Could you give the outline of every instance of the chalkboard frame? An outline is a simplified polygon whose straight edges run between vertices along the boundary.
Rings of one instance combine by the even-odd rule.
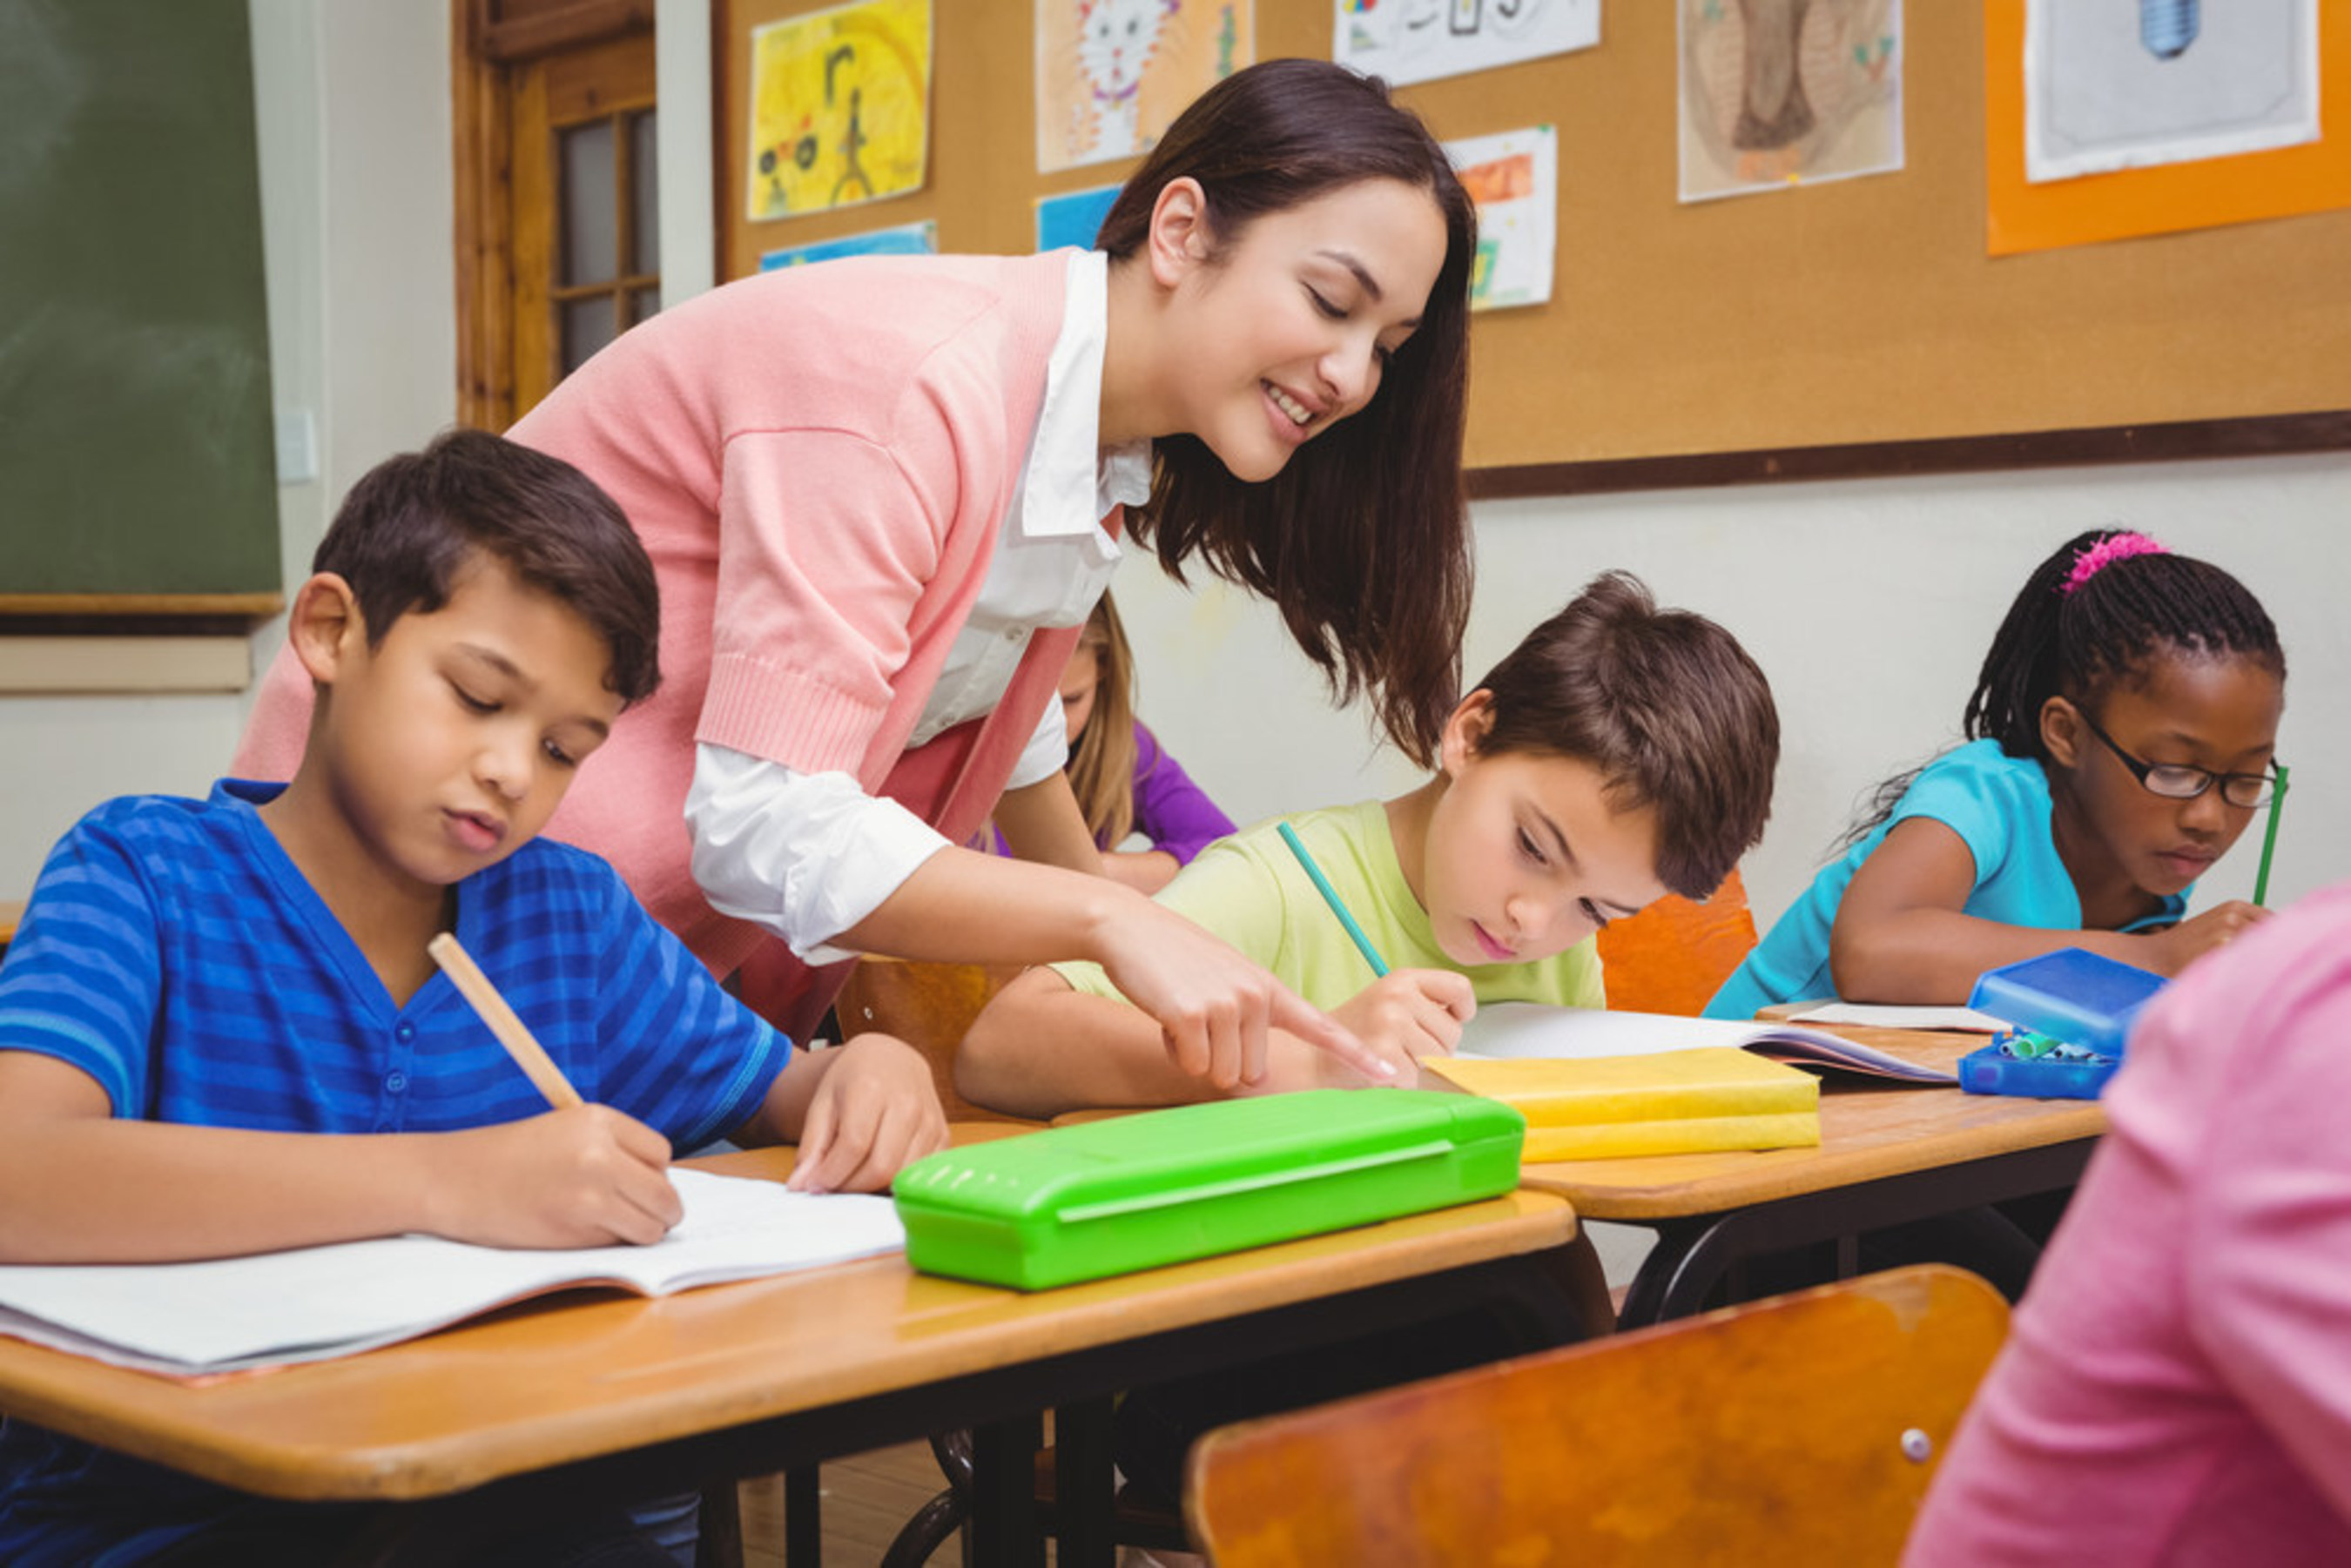
[[[4,115],[21,156],[0,187],[0,268],[30,308],[18,321],[0,395],[0,627],[12,632],[249,626],[282,607],[282,575],[249,14],[246,0],[181,0],[162,8],[131,0],[82,0],[75,5],[18,8],[7,26],[13,80]]]

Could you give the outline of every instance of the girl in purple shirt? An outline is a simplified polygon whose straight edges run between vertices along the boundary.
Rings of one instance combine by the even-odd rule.
[[[1091,614],[1058,686],[1070,741],[1068,776],[1088,829],[1102,851],[1104,874],[1145,893],[1155,893],[1212,841],[1234,832],[1234,823],[1192,780],[1134,715],[1134,658],[1114,604],[1106,593]],[[1136,832],[1150,841],[1151,848],[1133,851],[1116,848]]]

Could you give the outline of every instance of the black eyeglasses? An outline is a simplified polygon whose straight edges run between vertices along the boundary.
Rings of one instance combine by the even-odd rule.
[[[2180,764],[2150,764],[2124,750],[2086,712],[2080,712],[2085,724],[2149,792],[2167,799],[2182,800],[2198,798],[2218,783],[2222,800],[2231,807],[2251,810],[2266,805],[2286,791],[2283,780],[2269,773],[2220,773],[2196,766]]]

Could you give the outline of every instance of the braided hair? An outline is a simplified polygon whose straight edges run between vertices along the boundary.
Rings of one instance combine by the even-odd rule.
[[[2274,624],[2252,593],[2228,572],[2203,560],[2171,553],[2129,529],[2094,529],[2068,540],[2037,567],[2013,601],[1987,653],[1962,718],[1966,739],[1994,738],[2009,757],[2049,761],[2041,733],[2040,712],[2050,696],[2061,695],[2086,709],[2137,674],[2162,650],[2204,658],[2245,657],[2258,662],[2283,681],[2286,663]],[[1885,821],[1922,769],[1913,768],[1876,787],[1861,819],[1841,837],[1831,854],[1841,853]]]
[[[2074,537],[2037,567],[2009,610],[1985,658],[1962,722],[1968,739],[1995,738],[2009,756],[2048,760],[2040,732],[2040,709],[2054,695],[2086,707],[2137,674],[2160,649],[2204,658],[2237,656],[2256,660],[2283,681],[2286,666],[2276,628],[2254,597],[2230,573],[2201,560],[2153,549],[2123,554],[2114,545],[2136,537],[2123,530],[2099,529]]]

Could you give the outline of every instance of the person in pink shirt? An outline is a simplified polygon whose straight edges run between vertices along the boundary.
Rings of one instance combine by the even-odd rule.
[[[2011,1333],[1934,1480],[1903,1559],[1909,1568],[2012,1564],[2261,1564],[2262,1568],[2351,1563],[2351,1140],[2343,1130],[2351,1095],[2351,882],[2314,894],[2196,963],[2149,1006],[2106,1097],[2110,1127],[2019,1309]]]
[[[1124,549],[1140,545],[1173,574],[1201,568],[1265,595],[1341,698],[1366,697],[1402,751],[1426,764],[1455,696],[1470,580],[1461,469],[1473,211],[1437,141],[1382,86],[1327,62],[1285,58],[1236,72],[1185,110],[1119,195],[1092,252],[849,259],[738,280],[625,333],[515,425],[512,437],[571,460],[617,498],[653,558],[663,593],[662,693],[629,716],[548,831],[611,859],[654,914],[789,1034],[807,1036],[856,953],[999,963],[1092,957],[1165,1027],[1172,1047],[1258,1074],[1270,1023],[1371,1066],[1354,1038],[1219,941],[1107,877],[1068,786],[1057,686],[1081,625]],[[282,659],[258,702],[235,770],[283,779],[298,758],[308,692]],[[1019,861],[961,848],[991,812]]]

